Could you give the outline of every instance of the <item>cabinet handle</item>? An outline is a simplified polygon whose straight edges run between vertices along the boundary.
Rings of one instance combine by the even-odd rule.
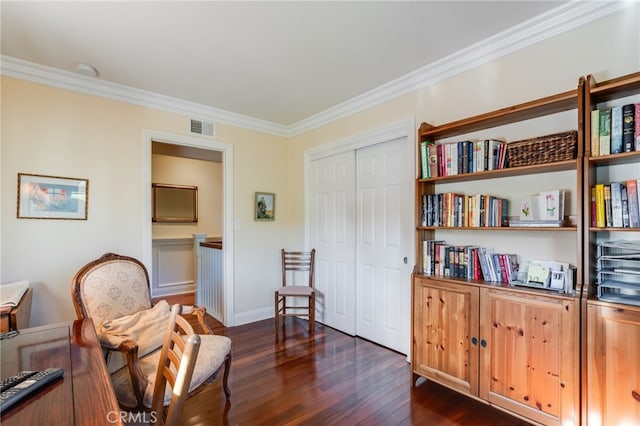
[[[478,339],[476,337],[472,337],[471,342],[474,346],[476,346],[478,342]]]
[[[484,348],[488,345],[487,344],[486,340],[482,339],[480,343],[483,348]]]

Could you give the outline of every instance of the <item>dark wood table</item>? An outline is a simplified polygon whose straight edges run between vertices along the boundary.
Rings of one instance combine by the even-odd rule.
[[[64,369],[64,378],[36,392],[3,413],[0,420],[3,426],[45,424],[58,426],[71,425],[121,425],[120,409],[104,361],[102,351],[91,319],[85,319],[66,323],[20,330],[20,334],[12,338],[0,341],[1,361],[1,374],[3,378],[13,375],[22,370],[42,370],[49,367],[59,367]]]

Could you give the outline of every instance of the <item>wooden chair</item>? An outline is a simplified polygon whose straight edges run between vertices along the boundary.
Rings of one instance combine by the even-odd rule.
[[[195,367],[201,340],[200,336],[194,333],[193,329],[187,321],[179,315],[181,309],[181,305],[174,305],[171,310],[170,318],[159,359],[159,363],[154,383],[152,404],[151,408],[156,425],[165,426],[172,426],[178,424],[189,390]]]
[[[170,314],[169,305],[164,301],[159,301],[155,307],[151,305],[148,274],[144,265],[135,258],[108,253],[82,267],[72,279],[72,298],[77,317],[92,319],[105,354],[105,359],[118,400],[122,408],[143,410],[151,407],[152,380],[156,373],[162,346],[164,333]],[[181,315],[189,319],[189,323],[196,326],[201,342],[193,380],[198,385],[190,390],[190,396],[198,392],[204,384],[213,383],[217,378],[224,365],[223,387],[227,400],[230,395],[228,379],[231,362],[231,340],[225,336],[214,335],[204,321],[205,308],[201,307],[183,307]]]
[[[275,291],[275,319],[276,337],[278,337],[280,328],[280,318],[284,319],[288,316],[306,317],[309,321],[309,333],[314,333],[315,317],[315,301],[314,278],[315,248],[308,252],[281,250],[282,268],[282,287]],[[306,299],[306,305],[298,305],[288,304],[287,299]],[[304,276],[304,281],[294,285],[296,279],[301,280],[300,276]]]

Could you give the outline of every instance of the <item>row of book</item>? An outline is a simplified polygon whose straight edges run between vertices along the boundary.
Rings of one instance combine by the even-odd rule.
[[[640,228],[640,179],[630,179],[630,180],[619,182],[612,182],[608,184],[596,184],[591,190],[591,226],[601,228]]]
[[[424,141],[420,143],[421,177],[428,178],[442,176],[448,176],[507,168],[507,146],[505,142],[494,139],[488,139],[474,142],[469,140],[437,144]]]
[[[596,109],[591,111],[591,154],[593,157],[625,152],[640,151],[640,103],[635,103],[603,109]]]
[[[511,283],[518,270],[518,260],[516,254],[503,254],[493,253],[485,247],[465,245],[450,245],[441,240],[424,240],[423,245],[423,263],[422,267],[424,275],[450,277],[473,280],[504,283]]]
[[[422,195],[421,226],[434,227],[497,227],[508,226],[508,200],[491,195],[482,194],[468,195],[450,192],[444,193]]]

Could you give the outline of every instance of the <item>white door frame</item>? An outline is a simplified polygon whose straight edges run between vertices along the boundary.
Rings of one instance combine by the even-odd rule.
[[[413,167],[407,167],[406,176],[409,194],[413,194],[414,190],[413,184],[416,174],[415,175],[416,152],[415,148],[416,134],[415,117],[411,117],[404,120],[382,127],[364,132],[305,150],[304,155],[304,167],[305,245],[309,246],[311,238],[311,196],[310,192],[311,180],[311,162],[318,159],[370,146],[404,137],[408,141],[405,145],[407,164],[413,164]],[[410,203],[404,210],[406,224],[414,224],[415,196],[409,196]],[[415,258],[415,244],[409,244],[409,261],[413,262]]]
[[[143,196],[142,227],[142,261],[145,265],[152,280],[152,240],[151,183],[152,145],[153,141],[222,152],[223,164],[223,225],[222,229],[223,249],[223,264],[224,286],[223,290],[224,306],[224,326],[234,326],[234,281],[233,256],[234,250],[233,227],[234,207],[233,198],[233,145],[208,139],[202,139],[194,137],[151,130],[143,129],[142,158],[142,192]]]

